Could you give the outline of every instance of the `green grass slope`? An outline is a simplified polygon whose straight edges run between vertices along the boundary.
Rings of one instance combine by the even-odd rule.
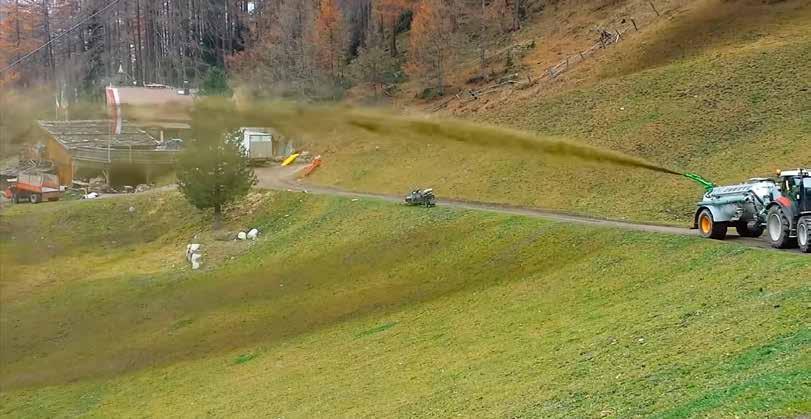
[[[0,415],[7,417],[170,417],[175,416],[270,417],[461,417],[732,416],[760,417],[808,413],[811,339],[807,325],[811,258],[802,255],[750,249],[687,237],[655,235],[553,223],[527,218],[438,208],[427,210],[364,200],[356,201],[289,193],[256,193],[232,212],[226,228],[258,227],[264,232],[257,242],[218,241],[208,230],[211,220],[190,208],[175,194],[150,194],[104,201],[81,201],[12,207],[0,217]],[[183,262],[184,245],[195,236],[206,246],[205,270],[191,273]]]
[[[715,0],[694,2],[669,14],[569,73],[557,84],[543,83],[534,89],[512,93],[499,103],[498,94],[487,96],[461,110],[460,117],[557,136],[638,156],[680,170],[697,172],[721,184],[772,174],[775,169],[808,165],[811,160],[811,65],[811,9],[805,1],[792,0],[771,4],[748,1],[724,2]],[[402,193],[414,186],[432,186],[440,196],[528,205],[610,217],[683,224],[689,220],[702,188],[685,179],[637,170],[598,166],[574,160],[561,160],[502,148],[495,140],[489,147],[477,147],[425,138],[420,141],[391,141],[385,138],[336,133],[327,140],[317,139],[315,148],[324,152],[325,164],[313,177],[314,182],[352,189]],[[538,48],[550,48],[539,38]]]

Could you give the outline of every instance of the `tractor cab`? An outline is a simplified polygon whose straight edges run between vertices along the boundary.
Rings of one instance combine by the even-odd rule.
[[[767,228],[772,246],[776,248],[784,248],[793,247],[796,243],[804,253],[811,253],[811,170],[806,169],[778,171],[778,182],[779,189],[770,206],[767,218]]]
[[[790,201],[794,211],[801,215],[809,215],[804,213],[811,212],[811,170],[800,169],[796,170],[783,171],[779,172],[779,177],[780,195],[784,198],[783,202]]]

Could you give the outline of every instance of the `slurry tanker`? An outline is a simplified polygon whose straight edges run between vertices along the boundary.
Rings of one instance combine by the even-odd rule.
[[[755,178],[741,184],[725,186],[718,186],[695,174],[687,173],[685,176],[701,184],[706,192],[697,206],[693,225],[703,237],[721,240],[725,238],[730,227],[734,227],[740,237],[760,237],[765,231],[772,246],[781,249],[799,246],[802,252],[811,253],[811,169],[780,170],[775,178]]]

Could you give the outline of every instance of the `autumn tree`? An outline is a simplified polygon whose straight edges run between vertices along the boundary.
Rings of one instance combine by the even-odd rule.
[[[382,26],[380,28],[388,33],[389,45],[389,52],[392,57],[397,57],[398,53],[397,43],[398,27],[401,16],[409,4],[409,0],[380,0],[376,3],[377,7],[377,13],[381,21]]]
[[[449,18],[451,14],[445,2],[432,0],[422,0],[416,8],[411,30],[408,70],[411,75],[422,80],[424,86],[433,90],[434,94],[439,95],[444,94],[445,77],[450,63],[455,42],[452,24]]]
[[[376,98],[380,91],[387,82],[396,80],[396,74],[398,70],[399,64],[397,59],[392,57],[386,52],[385,47],[386,42],[379,28],[379,24],[373,19],[366,32],[363,45],[359,48],[357,57],[352,64],[352,75],[357,82],[370,84]]]
[[[345,64],[349,35],[347,26],[342,12],[336,0],[321,0],[319,11],[315,21],[315,25],[313,34],[315,39],[315,61],[320,69],[333,81],[340,80],[343,76],[343,71]]]
[[[236,55],[228,61],[228,67],[240,83],[255,87],[264,93],[281,96],[309,97],[315,94],[317,81],[317,69],[313,60],[314,52],[313,37],[315,12],[311,1],[289,0],[282,0],[264,5],[261,20],[257,25],[263,29],[256,31],[263,35],[254,40],[250,49]]]
[[[35,5],[31,1],[17,0],[0,2],[0,68],[4,68],[12,64],[37,47],[41,42],[37,29],[39,22],[39,17]],[[0,74],[0,86],[15,83],[21,83],[25,86],[32,84],[36,76],[41,74],[39,64],[36,60],[30,60],[18,64]]]
[[[494,0],[491,6],[491,16],[498,24],[502,32],[509,32],[516,31],[521,29],[521,18],[525,11],[525,0]]]

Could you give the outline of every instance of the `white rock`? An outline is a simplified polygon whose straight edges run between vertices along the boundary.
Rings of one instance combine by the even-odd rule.
[[[198,270],[200,268],[202,261],[202,255],[198,253],[193,253],[195,254],[192,254],[190,262],[191,262],[193,271],[194,270]]]
[[[200,268],[202,261],[201,244],[195,244],[187,244],[186,255],[187,260],[191,263],[193,271]]]
[[[254,228],[255,229],[251,229],[247,234],[247,239],[254,240],[256,240],[259,234],[259,230]]]
[[[238,240],[246,240],[247,238],[247,234],[244,232],[239,232],[237,236]]]
[[[186,257],[189,262],[193,261],[192,260],[192,256],[195,254],[199,254],[201,251],[201,245],[199,244],[188,244],[187,246],[186,253]]]

